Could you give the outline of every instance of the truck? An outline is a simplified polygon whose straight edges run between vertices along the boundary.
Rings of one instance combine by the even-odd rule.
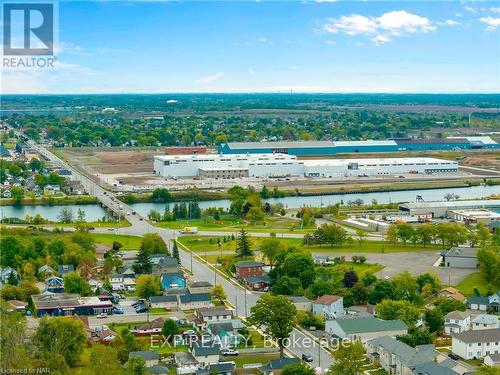
[[[187,227],[183,227],[180,232],[182,234],[194,234],[198,233],[198,228],[196,227],[191,227],[185,226]]]

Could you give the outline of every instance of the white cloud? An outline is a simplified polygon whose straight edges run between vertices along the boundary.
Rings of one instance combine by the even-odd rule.
[[[493,8],[489,8],[491,12],[498,13],[500,13],[500,7],[491,7]]]
[[[474,8],[469,6],[465,6],[464,9],[465,10],[468,12],[475,13],[476,13],[477,10]]]
[[[458,12],[454,14],[456,15],[454,16],[461,18],[459,17],[463,17],[463,14]]]
[[[255,72],[253,68],[249,68],[248,73],[251,75],[255,75]]]
[[[61,41],[57,47],[56,48],[56,53],[61,54],[67,54],[79,56],[87,56],[90,54],[83,47],[74,43],[70,42]]]
[[[449,19],[443,22],[437,22],[437,24],[445,26],[454,26],[461,25],[461,23],[457,21],[452,19]]]
[[[271,41],[265,37],[262,36],[258,38],[258,42],[263,44],[274,45],[274,42]]]
[[[203,77],[196,81],[199,83],[211,83],[218,80],[224,76],[224,72],[219,71],[219,72],[214,73],[214,74]]]
[[[39,94],[48,92],[47,88],[43,82],[44,80],[40,71],[10,71],[4,70],[1,75],[1,90],[3,94]]]
[[[428,18],[413,14],[403,10],[398,10],[385,13],[378,17],[366,16],[355,14],[347,16],[343,16],[337,19],[332,18],[328,18],[326,23],[323,26],[323,31],[329,33],[337,33],[341,32],[350,35],[364,35],[369,36],[374,35],[371,39],[376,45],[384,44],[393,39],[391,37],[412,33],[424,33],[436,30],[436,28]]]
[[[389,42],[392,41],[388,36],[382,35],[377,35],[377,36],[371,39],[371,40],[375,45],[379,46]]]
[[[337,44],[336,41],[330,40],[325,40],[324,43],[330,45],[335,45]]]
[[[487,26],[487,30],[492,31],[493,31],[500,27],[500,18],[488,17],[490,16],[486,17],[483,17],[479,19],[479,21],[486,24]]]

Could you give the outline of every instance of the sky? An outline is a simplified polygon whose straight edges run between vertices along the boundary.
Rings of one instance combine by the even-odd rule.
[[[59,1],[59,22],[58,69],[35,71],[2,71],[1,93],[147,93],[204,92],[397,92],[456,93],[465,92],[500,92],[500,2],[416,1],[256,1],[182,2],[158,1]]]

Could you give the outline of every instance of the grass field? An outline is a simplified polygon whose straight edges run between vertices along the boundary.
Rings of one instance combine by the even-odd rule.
[[[333,247],[328,245],[323,245],[303,246],[301,238],[280,238],[278,237],[286,246],[300,248],[315,253],[345,253],[343,252],[360,254],[367,253],[387,253],[410,252],[433,251],[441,250],[441,247],[435,246],[426,246],[428,247],[410,245],[404,246],[401,244],[395,244],[379,241],[364,241],[361,245],[356,241],[349,245],[337,246]],[[193,252],[215,254],[221,251],[234,251],[236,248],[236,240],[230,240],[224,243],[222,237],[214,236],[184,236],[179,238],[178,241],[190,248]],[[251,239],[254,249],[258,249],[260,244],[265,238],[253,237]],[[217,239],[221,239],[222,244],[221,249],[217,246]]]
[[[186,226],[191,226],[198,227],[199,230],[208,231],[215,231],[238,232],[243,228],[249,232],[266,232],[289,233],[312,233],[316,226],[312,226],[305,228],[300,228],[296,226],[300,223],[298,221],[293,219],[279,216],[269,217],[263,222],[252,224],[233,215],[221,215],[221,220],[216,221],[211,218],[204,220],[187,220],[168,222],[162,222],[156,223],[157,226],[172,229],[181,229]]]
[[[481,295],[486,295],[488,288],[488,283],[484,279],[478,271],[477,273],[473,273],[469,275],[459,283],[456,287],[460,292],[466,296],[472,296],[475,288],[476,288],[480,291]]]
[[[94,240],[98,243],[109,246],[111,247],[113,242],[116,241],[120,242],[123,246],[121,250],[138,250],[142,240],[142,237],[130,235],[110,234],[104,233],[106,234],[100,233],[92,233],[91,235]]]
[[[270,360],[279,359],[279,353],[257,353],[249,355],[245,354],[241,354],[237,357],[231,357],[231,360],[235,362],[238,368],[242,368],[244,364],[251,364],[260,363],[263,365],[267,364]]]

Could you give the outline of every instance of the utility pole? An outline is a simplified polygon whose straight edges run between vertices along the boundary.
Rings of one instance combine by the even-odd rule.
[[[245,302],[245,319],[248,315],[247,310],[247,291],[245,287],[244,293],[245,299],[244,304]]]
[[[193,253],[191,249],[190,254],[190,269],[192,275],[193,272]]]
[[[236,293],[235,298],[235,303],[236,311],[236,315],[238,315],[238,297]]]

